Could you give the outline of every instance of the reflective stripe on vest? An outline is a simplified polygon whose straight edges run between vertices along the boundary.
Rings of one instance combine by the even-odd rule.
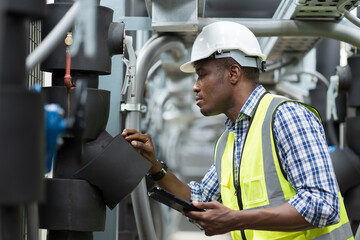
[[[295,195],[295,191],[284,177],[281,171],[274,144],[272,133],[273,114],[279,105],[290,100],[270,94],[266,94],[261,101],[258,107],[260,113],[256,112],[253,117],[254,123],[250,127],[248,135],[253,134],[256,136],[246,136],[243,153],[250,154],[244,161],[242,154],[241,164],[250,158],[252,151],[261,148],[262,156],[254,155],[262,159],[251,159],[252,161],[262,161],[253,163],[263,170],[264,183],[256,174],[248,176],[252,180],[244,179],[240,175],[240,183],[242,191],[254,189],[260,197],[258,199],[252,195],[252,190],[246,197],[242,194],[242,202],[246,210],[279,206]],[[277,239],[353,239],[352,234],[341,195],[339,193],[341,218],[339,223],[322,229],[316,228],[312,230],[297,232],[276,232],[245,230],[247,240],[252,239],[271,239],[276,236]],[[232,166],[229,165],[233,160],[233,156],[234,134],[226,130],[221,136],[216,144],[214,160],[215,160],[216,170],[221,187],[222,197],[224,205],[237,211],[237,208],[234,193],[228,193],[234,190],[232,179]],[[239,231],[232,232],[233,239],[242,239]],[[248,171],[244,170],[247,166],[241,165],[240,174],[246,175]],[[257,131],[252,131],[260,124],[262,125],[261,132]],[[317,115],[314,109],[306,105],[303,105]],[[252,140],[247,144],[248,139]],[[245,185],[243,181],[248,181]],[[250,128],[255,125],[254,129]],[[223,165],[225,163],[229,164]]]

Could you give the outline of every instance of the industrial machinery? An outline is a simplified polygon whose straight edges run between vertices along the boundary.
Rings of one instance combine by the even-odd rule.
[[[259,38],[264,54],[268,56],[265,73],[261,74],[261,82],[266,89],[315,106],[319,111],[325,128],[334,168],[354,233],[360,238],[358,228],[360,221],[360,146],[357,139],[360,135],[360,54],[360,22],[357,12],[359,0],[278,0],[274,1],[186,0],[55,0],[47,3],[43,0],[2,0],[0,4],[0,134],[0,239],[10,240],[91,240],[174,240],[187,238],[176,234],[186,230],[196,234],[200,231],[180,215],[148,198],[147,191],[154,183],[144,176],[151,165],[123,139],[120,133],[125,128],[132,128],[149,133],[153,137],[158,159],[166,160],[169,168],[185,181],[200,180],[212,162],[214,144],[224,128],[225,116],[203,117],[195,105],[192,87],[197,76],[180,72],[179,66],[190,58],[191,46],[199,31],[208,24],[220,20],[236,21],[248,27]],[[30,20],[41,20],[41,43],[27,56],[28,32],[25,26]],[[48,85],[36,90],[25,81],[27,73],[38,65],[42,72],[52,73]],[[40,228],[45,235],[37,234]]]

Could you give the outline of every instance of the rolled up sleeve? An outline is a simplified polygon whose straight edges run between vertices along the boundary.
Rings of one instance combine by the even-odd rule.
[[[321,228],[338,223],[340,220],[340,209],[337,184],[325,137],[324,131],[320,121],[314,114],[303,106],[296,103],[288,102],[279,106],[274,115],[274,133],[279,153],[280,160],[285,173],[288,180],[295,190],[297,194],[288,201],[308,222],[317,227]]]
[[[207,172],[200,183],[193,181],[188,184],[191,190],[191,201],[197,201],[204,202],[217,201],[221,202],[220,189],[219,183],[217,177],[215,165],[213,164]]]

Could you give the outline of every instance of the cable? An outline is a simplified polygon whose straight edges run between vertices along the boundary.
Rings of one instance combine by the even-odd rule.
[[[318,71],[308,70],[303,70],[300,72],[293,72],[288,74],[294,74],[298,75],[303,74],[308,74],[314,76],[319,80],[328,88],[329,86],[329,82],[326,77],[319,72]]]
[[[318,78],[318,80],[319,80],[327,87],[329,87],[329,82],[328,80],[324,75],[317,71],[308,70],[304,70],[303,73],[306,74],[312,75]]]

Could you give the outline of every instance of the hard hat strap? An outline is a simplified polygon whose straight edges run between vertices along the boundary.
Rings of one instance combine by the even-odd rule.
[[[262,71],[266,70],[265,69],[264,66],[265,62],[261,61],[262,60],[258,57],[254,56],[245,56],[245,54],[240,51],[236,50],[217,50],[217,51],[213,53],[210,57],[214,59],[217,59],[231,57],[242,66],[245,67],[252,67],[257,68]]]

